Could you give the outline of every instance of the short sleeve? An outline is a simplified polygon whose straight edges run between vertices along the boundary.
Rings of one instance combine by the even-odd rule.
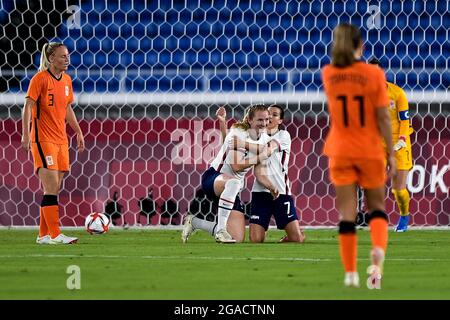
[[[29,85],[26,96],[28,98],[30,98],[36,102],[39,98],[41,93],[42,83],[41,78],[37,75],[36,75],[32,77],[32,78]]]
[[[389,100],[387,87],[385,75],[383,71],[379,68],[377,68],[377,78],[375,94],[375,100],[374,98],[376,108],[385,107],[389,106]]]
[[[288,131],[282,131],[279,138],[277,139],[276,139],[279,145],[279,151],[285,151],[290,149],[291,145],[291,137]]]

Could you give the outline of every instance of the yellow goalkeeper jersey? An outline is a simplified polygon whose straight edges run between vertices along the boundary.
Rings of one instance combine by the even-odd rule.
[[[409,108],[407,98],[405,93],[403,89],[393,83],[387,82],[388,93],[389,101],[390,101],[389,110],[391,120],[392,130],[392,134],[395,136],[406,136],[410,135],[413,131],[411,124],[409,112]]]

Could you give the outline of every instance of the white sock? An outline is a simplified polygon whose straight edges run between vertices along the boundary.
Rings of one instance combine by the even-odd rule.
[[[218,224],[216,229],[216,233],[217,232],[223,229],[226,229],[228,218],[233,207],[237,195],[238,195],[240,188],[240,181],[236,179],[230,179],[225,183],[225,187],[223,192],[221,193],[220,198],[218,204],[218,220],[217,218]]]
[[[192,225],[194,229],[199,229],[207,232],[211,235],[214,235],[215,233],[215,229],[216,223],[211,221],[206,220],[195,217],[192,220]]]

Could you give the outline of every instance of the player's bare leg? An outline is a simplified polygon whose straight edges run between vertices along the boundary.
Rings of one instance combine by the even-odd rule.
[[[287,224],[284,230],[286,231],[286,235],[279,241],[281,242],[291,242],[304,243],[306,239],[306,237],[302,229],[299,224],[298,220],[294,221],[292,221]]]
[[[235,210],[231,210],[229,218],[227,222],[227,230],[233,239],[237,242],[243,242],[245,239],[245,217],[243,213]]]
[[[58,195],[59,193],[61,181],[60,180],[60,172],[55,170],[52,170],[44,168],[40,168],[38,172],[39,177],[42,184],[43,190],[45,195]]]
[[[357,239],[355,221],[357,213],[357,194],[356,185],[352,184],[353,185],[335,186],[337,207],[340,214],[339,233],[339,239],[340,253],[345,272],[344,285],[350,287],[359,287],[359,276],[357,270]]]
[[[251,223],[249,226],[249,237],[251,242],[254,243],[260,243],[264,242],[266,233],[265,229],[260,225]]]
[[[373,281],[380,281],[383,274],[383,267],[388,238],[388,219],[385,210],[384,196],[385,192],[384,185],[383,187],[372,189],[366,189],[365,193],[368,209],[370,210],[369,225],[371,234],[372,248],[370,253],[371,265],[368,267],[367,272],[369,274],[368,283],[373,285]]]

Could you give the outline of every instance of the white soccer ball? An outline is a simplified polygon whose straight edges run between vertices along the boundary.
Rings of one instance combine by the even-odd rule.
[[[110,222],[109,218],[104,214],[102,213],[97,213],[96,212],[89,214],[86,218],[85,223],[86,231],[90,233],[91,234],[102,234],[107,232],[109,228]]]

